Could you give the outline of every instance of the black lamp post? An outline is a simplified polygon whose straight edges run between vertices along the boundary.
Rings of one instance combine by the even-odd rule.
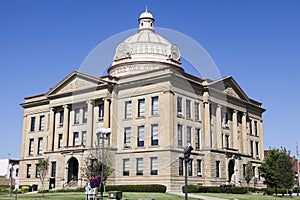
[[[192,149],[193,151],[193,146],[192,148],[191,144],[187,144],[189,145],[186,148],[185,146],[184,152],[185,168],[185,200],[188,200],[188,190],[187,185],[188,179],[187,172],[188,174],[187,165],[188,163],[190,159],[189,159]]]

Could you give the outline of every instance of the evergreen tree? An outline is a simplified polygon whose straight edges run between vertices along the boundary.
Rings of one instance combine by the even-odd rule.
[[[248,162],[245,169],[245,178],[247,185],[247,193],[249,193],[249,184],[254,175],[253,170],[253,169],[251,161],[248,161]]]

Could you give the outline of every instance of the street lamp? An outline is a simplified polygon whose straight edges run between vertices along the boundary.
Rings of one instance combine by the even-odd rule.
[[[98,128],[100,129],[96,129],[96,133],[98,140],[98,145],[99,143],[99,139],[101,139],[102,156],[101,167],[101,178],[100,195],[100,200],[103,200],[103,188],[104,172],[104,139],[109,139],[110,137],[111,132],[111,128]]]
[[[185,168],[185,200],[188,200],[188,195],[187,180],[187,174],[188,170],[187,169],[187,165],[190,160],[189,158],[192,150],[193,150],[193,148],[189,142],[188,146],[185,147],[184,152]]]

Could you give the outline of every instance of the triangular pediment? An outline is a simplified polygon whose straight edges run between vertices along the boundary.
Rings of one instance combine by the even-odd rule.
[[[95,87],[100,84],[105,84],[105,83],[100,81],[99,78],[95,77],[85,74],[75,71],[73,72],[67,76],[54,87],[49,90],[48,94],[49,96],[53,95],[57,95],[70,93],[87,89]]]
[[[249,99],[245,92],[242,89],[235,80],[231,77],[226,77],[222,79],[220,79],[209,84],[209,86],[221,91],[227,95],[235,98],[240,99],[247,101],[249,101]]]

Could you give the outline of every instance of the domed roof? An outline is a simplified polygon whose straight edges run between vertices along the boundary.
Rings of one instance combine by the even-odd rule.
[[[130,74],[134,74],[159,68],[163,67],[165,64],[169,65],[173,65],[180,66],[180,54],[179,49],[176,45],[172,44],[167,40],[155,32],[154,27],[154,19],[151,13],[148,12],[146,7],[146,11],[141,14],[138,21],[139,23],[139,29],[137,33],[129,37],[117,46],[114,58],[112,65],[108,70],[109,75],[117,76],[121,76]]]

